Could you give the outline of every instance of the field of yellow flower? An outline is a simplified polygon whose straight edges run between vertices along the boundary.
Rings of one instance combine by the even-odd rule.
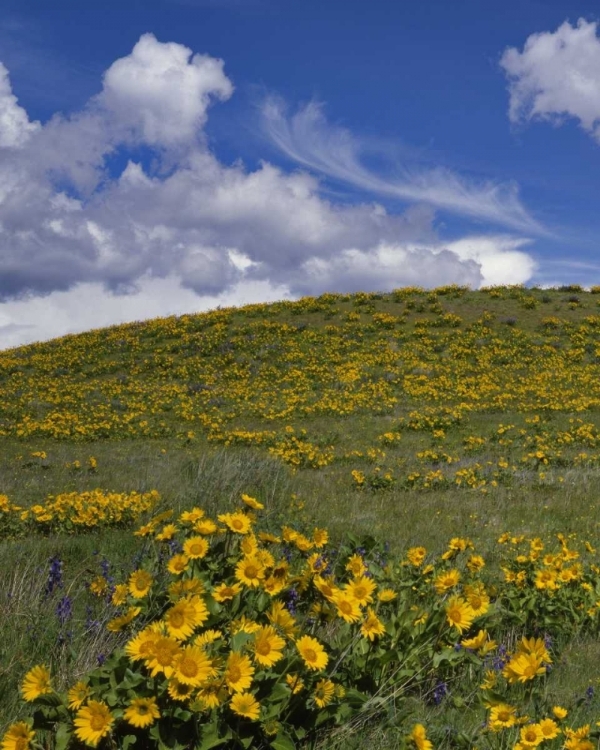
[[[175,517],[168,511],[155,516],[133,533],[149,542],[131,574],[112,580],[106,570],[88,583],[89,596],[101,600],[111,616],[105,626],[108,632],[122,635],[106,660],[68,685],[53,677],[50,658],[26,671],[19,688],[30,717],[11,723],[3,739],[2,750],[17,750],[45,740],[57,747],[80,743],[95,747],[105,740],[116,747],[151,746],[210,748],[216,746],[293,748],[329,728],[348,732],[355,722],[367,722],[382,711],[397,724],[417,699],[437,705],[448,699],[464,713],[461,723],[452,728],[452,745],[531,748],[543,744],[570,748],[593,748],[600,735],[598,725],[577,721],[582,707],[553,702],[551,673],[573,637],[598,636],[600,573],[589,541],[580,549],[560,533],[551,547],[538,537],[502,535],[497,543],[505,548],[500,567],[503,575],[485,576],[486,562],[469,538],[453,537],[442,555],[434,556],[423,547],[410,548],[403,559],[393,560],[371,539],[331,547],[327,530],[315,527],[309,535],[286,525],[276,531],[261,529],[257,517],[265,505],[245,493],[238,508],[211,518],[198,506]],[[402,743],[420,748],[445,743],[438,727],[415,722]]]
[[[0,749],[93,747],[246,748],[362,747],[367,742],[375,748],[594,748],[600,737],[600,676],[595,668],[600,652],[600,572],[597,509],[600,467],[600,289],[498,287],[473,292],[459,286],[434,289],[402,288],[390,294],[333,295],[135,323],[0,353]]]

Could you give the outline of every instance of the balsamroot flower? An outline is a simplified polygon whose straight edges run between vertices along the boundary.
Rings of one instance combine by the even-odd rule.
[[[335,685],[330,679],[322,679],[316,684],[313,696],[316,704],[319,708],[323,708],[331,702],[335,694]]]
[[[84,681],[78,681],[68,692],[67,696],[68,702],[68,707],[72,710],[76,710],[80,708],[90,695],[90,688]]]
[[[475,617],[475,613],[467,601],[457,596],[450,598],[446,606],[446,614],[447,620],[450,626],[455,628],[462,634],[464,630],[468,630],[472,624]]]
[[[358,602],[360,606],[365,606],[373,601],[373,597],[372,595],[376,588],[375,582],[371,579],[363,576],[354,579],[343,588]]]
[[[249,658],[235,651],[231,651],[228,657],[224,677],[227,687],[233,692],[244,692],[250,687],[255,670]]]
[[[361,634],[366,638],[372,641],[386,632],[385,626],[372,608],[367,608],[367,615],[361,626]]]
[[[35,739],[35,732],[31,730],[29,725],[25,722],[18,722],[10,725],[2,740],[1,745],[2,750],[30,750],[31,746],[31,742]]]
[[[285,647],[285,640],[278,635],[274,627],[270,626],[263,626],[258,629],[254,636],[254,642],[253,646],[254,654],[254,659],[261,665],[267,667],[272,666],[283,657],[282,649]]]
[[[502,671],[503,676],[512,684],[519,682],[524,683],[546,673],[546,668],[543,664],[541,658],[534,654],[528,654],[522,653],[512,658]]]
[[[230,585],[223,583],[215,588],[212,592],[212,595],[215,600],[219,602],[224,602],[232,599],[242,591],[242,586],[237,583]]]
[[[81,741],[90,746],[94,747],[98,745],[99,741],[109,733],[114,723],[114,719],[107,705],[102,701],[91,700],[78,711],[74,720],[75,730],[75,734]]]
[[[180,682],[184,684],[199,687],[210,678],[215,675],[215,670],[213,666],[212,661],[200,647],[196,646],[186,646],[177,656],[174,662],[174,677]]]
[[[259,586],[265,575],[265,569],[261,561],[255,556],[244,558],[236,565],[235,576],[238,581],[246,586],[255,587]]]
[[[209,618],[209,612],[203,600],[197,596],[190,596],[180,600],[165,613],[164,618],[167,630],[170,636],[178,640],[184,640],[190,637],[196,628],[204,623]]]
[[[488,723],[489,728],[493,731],[497,732],[515,725],[517,721],[517,708],[505,703],[499,703],[491,707]]]
[[[328,664],[329,658],[324,649],[317,639],[307,636],[303,636],[296,641],[296,646],[305,664],[310,670],[319,671],[323,670]]]
[[[146,597],[150,590],[153,582],[153,578],[151,574],[144,570],[136,570],[129,576],[129,592],[133,598],[138,599]]]
[[[431,741],[427,739],[425,727],[421,724],[415,724],[409,738],[414,744],[417,750],[433,750],[433,745]]]
[[[156,698],[152,697],[148,698],[137,698],[131,701],[123,715],[126,721],[133,726],[137,728],[144,728],[152,725],[156,719],[160,718],[160,712],[156,703]]]
[[[151,676],[154,677],[158,674],[163,673],[167,677],[172,676],[174,663],[181,651],[181,647],[175,639],[168,637],[162,636],[155,640],[149,653],[144,659],[146,665],[151,671]]]
[[[50,674],[47,668],[41,664],[32,668],[25,676],[22,683],[21,689],[24,699],[29,702],[33,701],[42,695],[49,694],[53,692],[50,682]]]
[[[252,524],[250,518],[243,513],[238,512],[234,513],[222,514],[218,516],[218,520],[225,524],[232,532],[244,535],[250,531]]]
[[[341,591],[337,590],[333,596],[333,601],[336,606],[338,616],[348,622],[352,623],[358,621],[361,617],[361,611],[359,603],[349,592]]]
[[[443,595],[458,584],[461,578],[461,575],[459,571],[455,569],[451,569],[438,575],[434,581],[434,586],[437,593]]]
[[[209,548],[209,545],[206,539],[202,536],[197,536],[187,539],[184,543],[183,548],[183,552],[190,560],[200,559],[204,558],[208,552]]]
[[[249,693],[237,693],[231,698],[230,706],[233,712],[240,716],[253,720],[258,720],[260,713],[260,704],[255,699],[253,695]]]

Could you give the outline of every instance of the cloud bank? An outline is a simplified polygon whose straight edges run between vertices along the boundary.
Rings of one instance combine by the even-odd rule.
[[[600,40],[596,33],[598,24],[579,18],[576,28],[566,21],[554,32],[543,32],[532,34],[526,41],[522,52],[514,48],[506,49],[499,62],[509,79],[509,119],[514,123],[538,119],[551,121],[556,125],[560,124],[569,116],[577,119],[581,127],[600,143]]]
[[[443,244],[434,228],[437,207],[533,232],[537,226],[519,202],[514,187],[468,185],[450,172],[422,173],[391,185],[359,167],[350,135],[326,128],[317,109],[310,106],[288,124],[277,110],[267,108],[267,120],[274,139],[307,166],[319,158],[322,170],[379,194],[388,192],[413,202],[403,214],[390,214],[376,202],[349,206],[325,200],[320,179],[306,171],[287,172],[263,160],[255,171],[247,171],[240,162],[224,167],[209,150],[204,130],[210,106],[233,96],[234,86],[224,72],[224,62],[176,43],[161,43],[151,34],[143,34],[129,55],[115,61],[102,76],[102,88],[81,110],[68,115],[56,114],[47,123],[31,122],[12,90],[7,69],[0,63],[0,348],[127,320],[205,309],[217,305],[276,299],[326,291],[387,290],[404,285],[516,283],[529,279],[535,262],[521,249],[528,238],[509,235],[478,235],[458,243]]]

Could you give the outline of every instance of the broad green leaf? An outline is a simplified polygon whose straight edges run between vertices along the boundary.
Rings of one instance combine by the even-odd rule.
[[[271,742],[271,747],[275,750],[295,750],[295,744],[290,736],[282,730],[280,730],[275,738]]]
[[[57,725],[55,737],[55,750],[66,750],[70,742],[71,738],[71,734],[69,725],[62,723]]]

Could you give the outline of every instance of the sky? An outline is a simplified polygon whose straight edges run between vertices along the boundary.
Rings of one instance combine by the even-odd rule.
[[[590,0],[408,0],[137,0],[71,1],[3,0],[0,16],[0,349],[128,321],[332,292],[385,291],[404,286],[523,284],[527,285],[600,284],[600,6]]]

